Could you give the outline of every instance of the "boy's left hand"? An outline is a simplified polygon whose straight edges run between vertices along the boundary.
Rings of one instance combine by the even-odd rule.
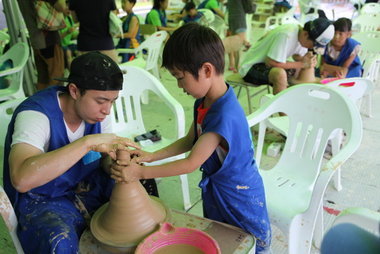
[[[137,163],[136,161],[136,157],[129,161],[118,160],[113,163],[111,167],[111,178],[118,182],[133,182],[142,179],[142,166]]]

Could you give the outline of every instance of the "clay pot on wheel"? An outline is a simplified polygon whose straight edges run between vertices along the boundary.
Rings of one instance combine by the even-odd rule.
[[[168,214],[168,210],[158,198],[150,197],[139,181],[128,183],[116,183],[109,201],[97,210],[92,218],[90,226],[92,233],[96,239],[107,246],[122,247],[122,248],[135,246],[143,239],[158,228],[159,223],[164,221]],[[129,152],[120,150],[117,154],[118,159],[130,159]]]

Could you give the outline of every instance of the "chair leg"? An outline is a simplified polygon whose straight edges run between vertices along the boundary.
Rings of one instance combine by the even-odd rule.
[[[250,115],[252,112],[251,102],[250,98],[251,100],[250,92],[248,86],[245,86],[247,95],[248,105],[248,111]]]
[[[260,122],[259,126],[258,139],[255,152],[256,163],[258,168],[260,168],[261,160],[262,155],[263,151],[264,142],[265,134],[267,126],[264,122]]]
[[[324,233],[324,229],[323,214],[323,206],[321,205],[317,213],[317,218],[314,231],[313,238],[313,245],[317,248],[319,249],[321,245]]]
[[[189,191],[189,187],[187,175],[180,175],[181,184],[183,197],[184,208],[186,212],[191,207],[191,203]]]
[[[335,155],[339,152],[342,142],[343,136],[343,131],[341,130],[338,131],[337,130],[334,136],[331,140],[332,155],[334,156]],[[341,177],[341,167],[338,167],[333,177],[334,184],[334,188],[338,191],[342,190]]]

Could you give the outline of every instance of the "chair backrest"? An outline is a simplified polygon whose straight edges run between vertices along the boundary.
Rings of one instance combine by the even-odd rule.
[[[366,78],[349,78],[345,79],[341,79],[330,82],[325,85],[336,89],[343,93],[349,98],[355,102],[359,109],[360,109],[361,104],[361,100],[363,96],[367,95],[373,91],[374,87],[372,81]]]
[[[360,114],[354,102],[336,90],[323,85],[313,84],[304,84],[291,87],[278,94],[266,102],[255,112],[247,118],[250,126],[254,126],[255,116],[262,114],[264,119],[278,112],[283,112],[289,117],[289,128],[287,137],[283,152],[277,165],[286,165],[287,170],[291,171],[307,184],[313,185],[319,173],[325,149],[329,138],[332,132],[337,129],[343,129],[347,135],[349,141],[353,140],[352,145],[358,146],[361,139],[362,127]],[[300,171],[299,168],[306,168],[311,170]]]
[[[7,195],[2,186],[0,186],[0,213],[11,236],[13,243],[18,254],[22,254],[24,253],[17,235],[17,227],[18,223],[17,218],[12,205]]]
[[[211,24],[214,22],[215,18],[216,15],[209,9],[201,8],[202,9],[198,9],[197,11],[203,13],[203,14],[205,17],[208,23]]]
[[[9,100],[7,99],[25,97],[25,92],[24,94],[22,83],[23,85],[23,77],[24,67],[29,57],[29,47],[26,43],[22,42],[18,42],[11,47],[7,52],[0,56],[0,65],[2,65],[5,61],[10,60],[12,64],[12,68],[0,71],[0,77],[9,77],[10,83],[9,87],[4,89],[0,89],[0,101]]]
[[[369,14],[380,14],[380,3],[365,3],[360,10],[360,14],[362,15]]]
[[[354,33],[352,37],[354,39],[361,43],[361,51],[359,52],[359,56],[363,63],[367,58],[372,57],[379,57],[380,59],[380,52],[379,48],[380,42],[380,32],[376,31],[364,31],[366,32],[362,32]]]
[[[160,56],[162,52],[164,41],[166,40],[168,33],[165,31],[159,31],[154,33],[150,36],[143,42],[140,45],[136,50],[136,54],[138,55],[139,54],[143,55],[145,50],[147,51],[146,60],[145,70],[151,71],[156,69],[156,71],[153,71],[155,76],[158,77],[158,61]]]
[[[112,108],[112,125],[114,133],[127,133],[129,136],[138,135],[146,132],[143,119],[141,105],[141,96],[147,91],[153,92],[155,94],[171,109],[175,112],[176,116],[183,115],[183,111],[182,107],[178,108],[179,103],[173,98],[157,78],[142,68],[131,66],[125,66],[126,74],[124,74],[124,81],[123,88],[120,92],[118,99],[115,102]],[[184,137],[184,120],[182,119],[183,123],[177,122],[177,138]]]
[[[380,14],[378,15],[370,15],[366,14],[368,15],[360,15],[353,19],[352,24],[352,30],[354,34],[357,32],[376,31],[380,26]]]
[[[5,137],[7,133],[8,126],[11,119],[14,111],[17,107],[25,98],[19,98],[17,99],[9,100],[0,104],[0,123],[1,121],[0,130],[0,148],[2,149],[4,146]],[[2,157],[2,152],[1,155]]]
[[[212,29],[218,34],[221,39],[223,39],[226,35],[227,26],[224,20],[224,19],[217,15],[214,15],[214,21],[210,24]]]

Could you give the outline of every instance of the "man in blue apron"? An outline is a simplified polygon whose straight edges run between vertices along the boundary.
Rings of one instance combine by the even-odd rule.
[[[133,142],[112,134],[110,112],[113,101],[117,98],[123,83],[123,75],[117,64],[110,58],[98,52],[92,52],[78,57],[72,62],[69,78],[61,80],[68,82],[68,86],[55,86],[41,91],[28,98],[15,110],[7,132],[4,155],[4,187],[15,209],[19,222],[18,235],[25,253],[78,253],[79,238],[86,226],[86,221],[92,213],[109,199],[114,182],[107,173],[110,163],[116,149],[127,146],[137,147]]]

